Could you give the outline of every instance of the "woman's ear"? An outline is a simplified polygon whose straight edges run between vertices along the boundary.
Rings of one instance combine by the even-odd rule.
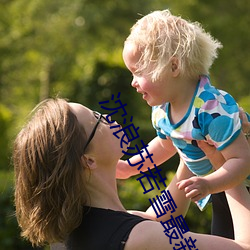
[[[178,58],[174,57],[172,58],[170,64],[171,62],[171,68],[173,76],[176,77],[179,75],[180,71],[179,66],[179,62]]]
[[[84,162],[84,164],[88,164],[87,165],[90,170],[97,168],[95,160],[93,157],[87,155],[83,155],[82,158],[82,159]]]

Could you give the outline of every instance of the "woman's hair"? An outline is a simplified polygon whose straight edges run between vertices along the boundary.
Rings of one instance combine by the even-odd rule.
[[[138,72],[146,72],[151,74],[153,82],[154,81],[164,75],[164,68],[170,63],[172,58],[174,57],[178,59],[178,66],[182,75],[186,75],[193,79],[200,75],[209,73],[209,70],[214,60],[217,56],[217,49],[222,47],[221,43],[213,38],[208,32],[207,34],[198,22],[189,22],[179,17],[172,15],[169,10],[165,10],[161,11],[155,11],[143,17],[135,23],[125,43],[131,42],[142,54],[138,64]]]
[[[23,129],[19,133],[14,143],[13,157],[13,161],[15,173],[15,196],[16,214],[18,222],[22,230],[22,236],[29,240],[34,245],[43,245],[47,243],[57,242],[61,242],[65,240],[70,232],[79,225],[82,219],[83,207],[86,201],[87,194],[84,185],[84,177],[83,173],[86,166],[81,158],[86,140],[85,130],[79,123],[76,116],[71,111],[67,102],[62,99],[47,99],[37,106],[33,112],[32,117]]]

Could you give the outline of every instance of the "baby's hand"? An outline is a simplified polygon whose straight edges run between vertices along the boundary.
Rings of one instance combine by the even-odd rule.
[[[177,186],[180,190],[184,190],[185,194],[186,192],[186,197],[191,199],[194,202],[199,200],[202,198],[206,197],[210,192],[209,190],[210,190],[208,181],[203,177],[199,177],[195,176],[188,179],[179,181],[177,184]]]
[[[130,171],[129,164],[126,162],[128,161],[120,160],[119,160],[117,164],[116,171],[116,178],[119,179],[126,179],[130,177],[130,176],[129,169]]]
[[[126,179],[130,177],[139,173],[138,171],[134,171],[138,169],[134,168],[133,168],[129,165],[128,161],[123,160],[119,160],[117,164],[116,171],[116,178],[119,179]]]

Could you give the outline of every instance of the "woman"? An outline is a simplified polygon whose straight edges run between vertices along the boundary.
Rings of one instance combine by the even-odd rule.
[[[31,119],[18,135],[15,141],[13,156],[15,172],[15,198],[17,219],[22,230],[22,236],[29,240],[33,245],[42,245],[57,242],[65,242],[66,249],[111,250],[123,249],[127,250],[154,249],[176,249],[165,234],[161,223],[128,213],[118,197],[116,181],[116,165],[122,155],[120,145],[104,116],[77,103],[68,103],[62,99],[50,99],[41,103],[35,110]],[[196,249],[250,249],[249,233],[247,228],[250,222],[250,202],[246,190],[242,185],[226,191],[235,227],[235,241],[219,237],[186,232],[185,237],[195,240]],[[162,219],[167,221],[167,216]]]

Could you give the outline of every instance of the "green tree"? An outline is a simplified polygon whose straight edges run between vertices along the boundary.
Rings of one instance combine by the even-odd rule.
[[[1,0],[0,5],[0,144],[1,149],[0,158],[0,169],[9,169],[11,141],[23,123],[29,111],[41,100],[49,96],[59,95],[101,111],[98,102],[110,99],[111,95],[120,92],[122,101],[128,104],[127,113],[134,117],[133,123],[140,128],[140,137],[146,142],[155,136],[150,119],[151,110],[130,86],[131,77],[123,63],[121,55],[123,43],[128,34],[130,28],[140,16],[148,13],[153,10],[169,8],[176,15],[181,15],[185,18],[201,22],[205,29],[222,42],[224,46],[211,70],[211,76],[214,84],[219,88],[224,89],[232,94],[246,110],[250,111],[249,101],[250,95],[248,66],[250,62],[249,51],[250,34],[248,26],[250,21],[248,0],[207,1],[191,0],[181,1],[159,0],[116,1],[112,0],[32,0]],[[196,207],[192,205],[187,218],[189,225],[201,231],[209,231],[209,213],[197,213]],[[138,197],[138,202],[131,200],[131,194],[125,190],[133,190],[132,180],[122,184],[121,189],[125,204],[134,205],[139,209],[143,209],[145,205],[140,205],[144,195]],[[168,174],[170,169],[174,171],[178,163],[178,156],[163,166],[164,171]],[[205,225],[203,230],[199,225]],[[120,119],[117,115],[114,119]]]

